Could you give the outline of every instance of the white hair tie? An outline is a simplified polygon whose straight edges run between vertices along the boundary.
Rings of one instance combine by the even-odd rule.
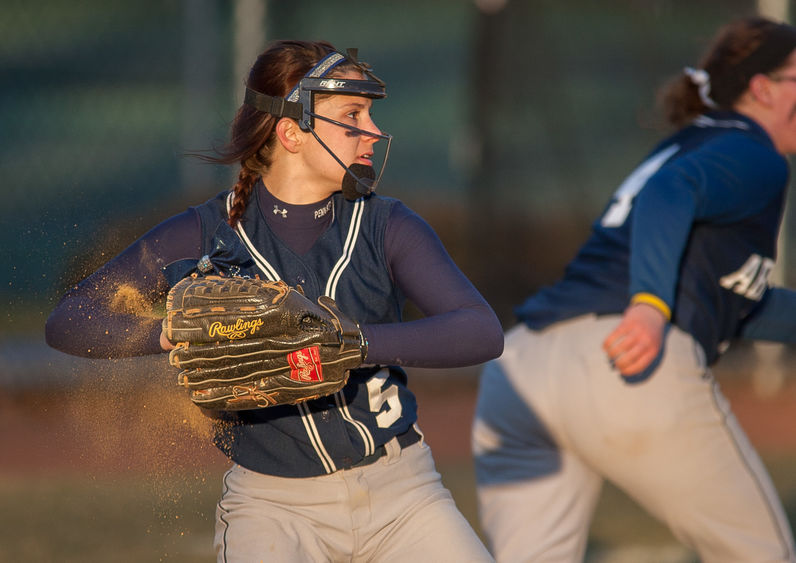
[[[710,75],[703,69],[695,69],[691,67],[685,67],[684,72],[695,86],[697,86],[700,99],[704,105],[710,108],[718,108],[717,104],[710,98],[710,90],[711,86],[710,81]]]

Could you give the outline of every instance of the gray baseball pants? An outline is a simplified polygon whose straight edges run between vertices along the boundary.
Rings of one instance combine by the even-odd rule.
[[[792,533],[772,481],[704,363],[702,350],[691,337],[673,326],[667,334],[663,359],[656,372],[644,382],[628,385],[610,365],[600,344],[619,323],[620,317],[590,315],[559,323],[539,332],[520,325],[507,333],[504,355],[486,365],[482,374],[473,435],[480,519],[491,550],[499,562],[558,562],[583,561],[590,523],[604,478],[611,481],[672,530],[673,534],[706,562],[795,562]]]
[[[429,447],[422,441],[402,450],[395,439],[386,444],[387,453],[371,465],[339,471],[319,477],[294,479],[263,475],[235,465],[224,476],[224,492],[217,509],[215,543],[218,562],[362,562],[366,561],[419,563],[427,561],[456,563],[494,561],[470,525],[458,510],[448,490],[444,488],[433,461]]]

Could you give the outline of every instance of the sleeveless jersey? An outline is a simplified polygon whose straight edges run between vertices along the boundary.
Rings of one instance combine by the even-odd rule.
[[[709,363],[715,362],[743,321],[766,294],[769,275],[773,267],[788,178],[787,162],[775,149],[766,132],[752,120],[733,112],[710,112],[660,143],[621,185],[599,219],[593,225],[591,235],[568,266],[561,281],[542,289],[515,309],[518,319],[533,329],[541,329],[558,321],[589,313],[620,314],[627,307],[631,296],[641,292],[654,294],[670,306],[673,323],[693,336],[702,345]],[[694,210],[682,231],[682,241],[666,231],[667,221],[678,222],[678,205]],[[637,203],[642,194],[657,198],[657,211],[648,205],[639,213]]]
[[[334,217],[331,225],[305,254],[297,255],[274,235],[262,216],[256,188],[241,220],[234,230],[226,223],[233,194],[225,192],[197,207],[203,234],[203,252],[213,258],[214,263],[227,264],[227,274],[285,280],[291,286],[300,285],[309,299],[314,300],[321,295],[331,296],[345,313],[362,324],[400,322],[404,298],[391,281],[383,250],[385,227],[394,199],[375,195],[350,202],[338,193],[332,196]],[[416,399],[406,386],[406,373],[399,367],[365,366],[351,372],[347,386],[338,393],[299,404],[236,412],[223,412],[215,425],[215,444],[231,459],[245,468],[262,473],[287,477],[307,477],[321,475],[351,466],[397,435],[406,431],[416,420]]]

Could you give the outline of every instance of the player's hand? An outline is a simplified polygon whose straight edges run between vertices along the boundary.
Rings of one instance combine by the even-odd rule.
[[[627,308],[619,325],[603,342],[603,348],[613,364],[623,376],[631,376],[640,372],[647,368],[657,356],[661,349],[664,329],[668,321],[660,310],[646,303],[637,303]]]
[[[169,351],[175,348],[175,345],[174,345],[170,342],[166,336],[164,331],[161,331],[160,338],[160,344],[161,348],[165,351]]]

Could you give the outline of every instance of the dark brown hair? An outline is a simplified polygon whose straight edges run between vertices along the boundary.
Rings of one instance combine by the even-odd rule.
[[[700,96],[698,86],[683,72],[664,85],[659,94],[659,101],[666,119],[671,124],[677,126],[683,125],[702,113],[710,109],[731,109],[748,87],[749,80],[756,74],[769,73],[781,67],[796,46],[796,29],[786,24],[781,24],[761,17],[749,17],[734,21],[721,28],[700,60],[699,67],[707,72],[710,78],[709,97],[716,103],[716,108],[710,108]]]
[[[216,150],[217,155],[202,157],[209,161],[222,164],[240,163],[241,168],[234,188],[234,202],[230,211],[229,224],[234,227],[243,214],[249,201],[254,185],[271,162],[271,152],[275,141],[274,128],[278,119],[243,103],[238,110],[231,126],[230,139],[224,147]],[[286,97],[298,83],[324,56],[337,50],[329,42],[321,41],[280,40],[273,43],[257,58],[250,71],[246,84],[251,89],[271,96]],[[329,74],[334,75],[347,69],[348,65],[342,64]]]

